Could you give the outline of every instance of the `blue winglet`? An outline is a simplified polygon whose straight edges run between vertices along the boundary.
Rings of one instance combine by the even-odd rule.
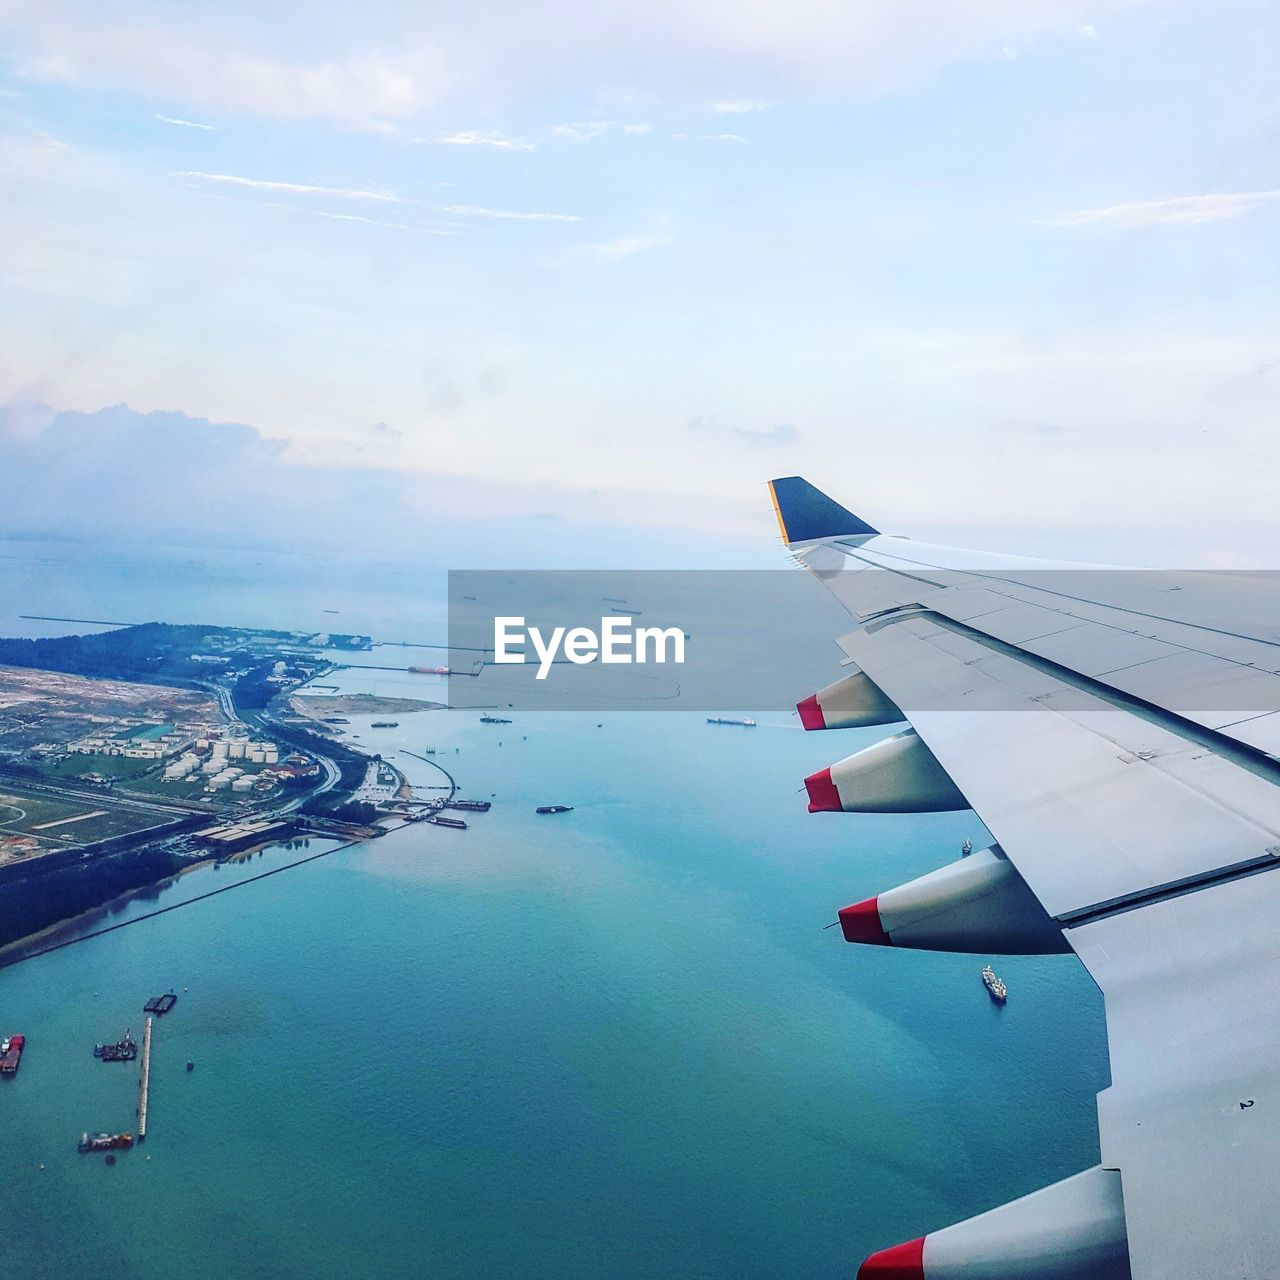
[[[876,535],[878,531],[799,476],[770,480],[769,487],[783,537],[788,544],[844,535]]]

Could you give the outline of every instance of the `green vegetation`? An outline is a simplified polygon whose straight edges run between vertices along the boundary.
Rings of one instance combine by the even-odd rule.
[[[167,820],[163,816],[118,807],[106,796],[52,797],[7,782],[0,789],[0,834],[30,835],[40,840],[44,848],[80,846],[161,825]]]
[[[36,768],[49,779],[64,782],[74,782],[83,773],[97,773],[108,778],[118,780],[131,780],[160,767],[157,761],[118,756],[75,754],[67,756],[56,763],[39,764]]]
[[[7,876],[0,898],[0,945],[22,938],[57,922],[98,907],[121,894],[148,886],[147,892],[158,896],[158,882],[178,870],[182,863],[176,856],[161,848],[143,847],[81,861],[40,874],[16,879]]]
[[[376,805],[370,802],[349,800],[335,804],[329,796],[323,796],[304,805],[302,811],[318,817],[325,817],[354,824],[368,826],[374,824],[378,816]]]

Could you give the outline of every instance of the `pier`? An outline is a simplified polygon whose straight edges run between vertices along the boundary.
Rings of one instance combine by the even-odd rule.
[[[445,803],[450,804],[454,799],[458,788],[455,780],[445,768],[434,760],[403,748],[402,753],[428,764],[438,770],[446,779],[449,785],[449,795]]]
[[[145,1026],[142,1053],[138,1115],[138,1139],[140,1143],[146,1137],[147,1127],[150,1063],[153,1019],[148,1016]]]

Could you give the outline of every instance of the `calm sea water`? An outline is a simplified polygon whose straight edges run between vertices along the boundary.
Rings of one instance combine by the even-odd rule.
[[[719,1278],[845,1277],[867,1251],[1001,1202],[1096,1161],[1095,1092],[1107,1083],[1101,999],[1072,957],[1000,959],[1011,993],[1006,1009],[991,1007],[979,982],[980,959],[850,947],[824,926],[839,906],[940,865],[983,831],[971,814],[861,817],[805,813],[800,778],[875,734],[806,735],[783,722],[740,731],[669,713],[519,715],[511,726],[480,726],[476,712],[400,714],[392,731],[353,716],[351,730],[424,785],[438,781],[431,767],[399,752],[434,745],[467,794],[495,802],[463,832],[416,827],[0,973],[0,1023],[29,1037],[19,1078],[0,1087],[6,1171],[0,1239],[28,1273],[59,1278],[342,1277]],[[439,621],[429,598],[367,576],[348,589],[330,572],[279,583],[280,563],[223,566],[169,559],[145,575],[128,555],[84,561],[75,549],[8,547],[0,558],[0,628],[24,612],[339,627],[417,635]],[[175,986],[180,1004],[156,1026],[149,1140],[111,1167],[74,1151],[81,1130],[132,1126],[137,1070],[92,1059],[93,1043],[141,1026],[144,998]],[[243,869],[199,870],[158,895],[164,905],[297,855],[274,849]],[[432,678],[349,671],[343,689],[431,696]],[[536,817],[535,804],[573,803],[565,817]],[[138,900],[112,915],[121,920],[156,905]]]

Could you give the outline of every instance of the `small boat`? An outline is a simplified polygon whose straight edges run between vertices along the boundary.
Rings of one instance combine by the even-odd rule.
[[[982,971],[982,980],[992,1000],[997,1003],[1004,1003],[1007,999],[1007,986],[994,972],[988,964]]]
[[[556,804],[552,805],[537,806],[536,813],[541,814],[556,814],[569,812],[573,810],[573,806],[569,805]]]
[[[193,1061],[188,1060],[186,1063],[186,1068],[187,1072],[193,1072],[195,1065]]]

